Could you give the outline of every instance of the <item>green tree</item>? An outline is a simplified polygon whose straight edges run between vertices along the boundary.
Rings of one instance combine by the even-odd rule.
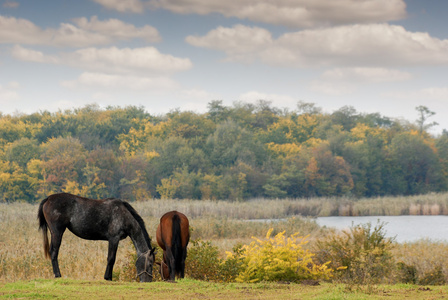
[[[208,110],[207,117],[211,120],[216,124],[219,124],[227,120],[230,115],[230,108],[227,107],[223,105],[223,101],[221,100],[214,100],[210,102],[207,104]]]
[[[174,111],[167,115],[169,119],[168,128],[171,136],[181,137],[201,146],[200,145],[205,142],[206,138],[215,130],[215,124],[211,121],[202,115],[192,112],[188,111],[184,112]]]
[[[120,181],[122,178],[122,158],[111,149],[98,148],[87,153],[86,162],[86,168],[88,166],[94,170],[94,176],[91,175],[86,177],[86,172],[81,173],[84,175],[83,180],[87,185],[92,184],[93,181],[98,184],[104,184],[107,188],[103,190],[103,192],[97,196],[99,198],[120,197],[119,188],[120,190]]]
[[[119,181],[119,194],[121,199],[136,200],[146,200],[155,195],[155,186],[151,185],[152,181],[150,179],[153,174],[153,169],[150,165],[150,161],[145,157],[140,155],[128,157],[128,156],[122,158],[120,162],[119,173],[120,178]]]
[[[228,167],[234,165],[237,161],[241,161],[250,165],[261,165],[265,158],[266,152],[262,144],[256,140],[253,134],[249,131],[241,127],[232,121],[228,121],[217,126],[216,131],[207,139],[207,150],[210,156],[211,162],[214,166]]]
[[[45,180],[52,186],[51,190],[57,191],[61,191],[64,186],[68,181],[77,182],[81,182],[82,170],[86,164],[86,150],[79,140],[69,137],[61,137],[57,138],[51,139],[48,142],[42,145],[42,160],[44,161],[43,170],[46,175]]]
[[[324,144],[313,150],[313,157],[316,161],[317,173],[319,176],[315,182],[315,185],[311,185],[317,196],[338,196],[345,195],[353,189],[354,184],[349,165],[346,162],[343,157],[333,155],[327,144]]]
[[[389,148],[392,164],[399,168],[399,174],[404,180],[406,184],[405,191],[406,194],[418,194],[433,191],[438,191],[445,188],[445,181],[443,177],[441,166],[435,151],[435,148],[420,135],[409,133],[404,133],[394,137]]]
[[[28,138],[21,138],[11,143],[6,146],[6,159],[10,162],[14,162],[23,169],[25,169],[27,164],[32,159],[37,159],[40,155],[40,150],[38,145],[36,141]]]
[[[436,146],[437,152],[439,159],[440,160],[444,178],[448,178],[448,131],[444,130],[442,134],[436,141]]]
[[[436,122],[427,123],[428,119],[436,114],[436,113],[430,110],[425,106],[419,106],[415,108],[418,112],[419,117],[418,118],[416,122],[418,127],[419,133],[421,134],[425,131],[426,131],[432,127],[433,127],[439,124]]]
[[[353,107],[349,106],[345,106],[331,114],[331,119],[333,124],[341,125],[344,129],[344,130],[348,131],[355,127],[358,122],[359,116],[357,112]]]

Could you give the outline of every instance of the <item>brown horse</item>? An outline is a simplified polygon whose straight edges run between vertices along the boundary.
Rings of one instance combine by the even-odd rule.
[[[157,229],[156,236],[157,242],[163,250],[163,259],[162,263],[158,263],[160,266],[161,279],[175,281],[175,275],[181,278],[184,278],[185,265],[185,261],[187,254],[187,246],[190,238],[189,225],[189,219],[183,214],[176,211],[171,211],[164,214],[161,218]]]
[[[104,277],[107,280],[112,280],[112,273],[119,241],[129,236],[134,244],[138,257],[136,262],[137,274],[141,282],[152,282],[153,265],[155,258],[155,249],[151,245],[151,240],[146,230],[143,220],[129,203],[118,199],[109,199],[95,200],[64,193],[50,195],[40,203],[38,213],[39,227],[42,231],[45,256],[50,257],[55,277],[61,277],[58,261],[58,256],[63,234],[67,228],[78,237],[89,240],[107,240],[109,244],[108,251],[107,266]],[[51,233],[51,245],[48,244],[47,228]]]

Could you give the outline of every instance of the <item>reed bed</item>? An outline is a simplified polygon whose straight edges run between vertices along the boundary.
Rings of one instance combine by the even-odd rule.
[[[139,202],[135,202],[134,206],[145,216],[157,217],[167,211],[175,209],[183,212],[192,218],[203,217],[238,219],[281,219],[299,215],[314,217],[337,216],[378,216],[387,215],[391,216],[406,215],[448,215],[448,193],[430,193],[430,194],[411,196],[389,196],[357,199],[346,197],[327,197],[304,199],[266,199],[260,198],[242,202],[203,200],[161,200],[157,199]]]
[[[423,195],[409,196],[381,197],[363,199],[351,202],[352,207],[352,215],[356,216],[389,215],[387,216],[410,215],[448,215],[448,193],[432,193]]]

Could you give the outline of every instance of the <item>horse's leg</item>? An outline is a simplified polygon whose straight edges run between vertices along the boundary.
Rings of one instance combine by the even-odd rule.
[[[61,277],[61,275],[58,262],[58,255],[62,239],[63,234],[65,230],[65,228],[61,230],[52,230],[51,233],[50,254],[53,270],[54,274],[56,278]]]
[[[108,280],[112,280],[112,276],[114,264],[116,259],[116,253],[118,248],[119,240],[118,241],[114,240],[109,240],[108,253],[107,263],[107,267],[105,272],[104,279]]]
[[[169,268],[169,276],[171,281],[175,281],[175,260],[174,256],[172,252],[172,247],[166,247],[166,252],[167,264]]]
[[[185,262],[187,254],[187,249],[186,247],[181,250],[183,250],[182,253],[182,259],[181,264],[180,277],[183,278],[184,278],[185,268]]]

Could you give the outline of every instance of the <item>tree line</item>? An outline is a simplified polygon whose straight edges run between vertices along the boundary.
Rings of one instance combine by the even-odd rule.
[[[258,197],[283,198],[338,196],[369,197],[387,195],[411,195],[448,190],[448,131],[435,137],[427,132],[435,124],[429,120],[434,113],[424,106],[417,107],[419,118],[413,122],[388,118],[377,113],[366,114],[357,112],[353,107],[345,106],[331,113],[325,113],[313,103],[299,102],[294,110],[275,108],[270,102],[261,100],[254,104],[238,102],[226,107],[220,99],[208,102],[208,110],[204,113],[175,110],[163,115],[151,115],[142,107],[112,107],[102,108],[94,104],[80,108],[52,113],[45,111],[30,114],[0,115],[0,202],[22,201],[35,202],[55,192],[67,192],[94,198],[116,197],[132,201],[154,198],[223,199],[240,200]]]

